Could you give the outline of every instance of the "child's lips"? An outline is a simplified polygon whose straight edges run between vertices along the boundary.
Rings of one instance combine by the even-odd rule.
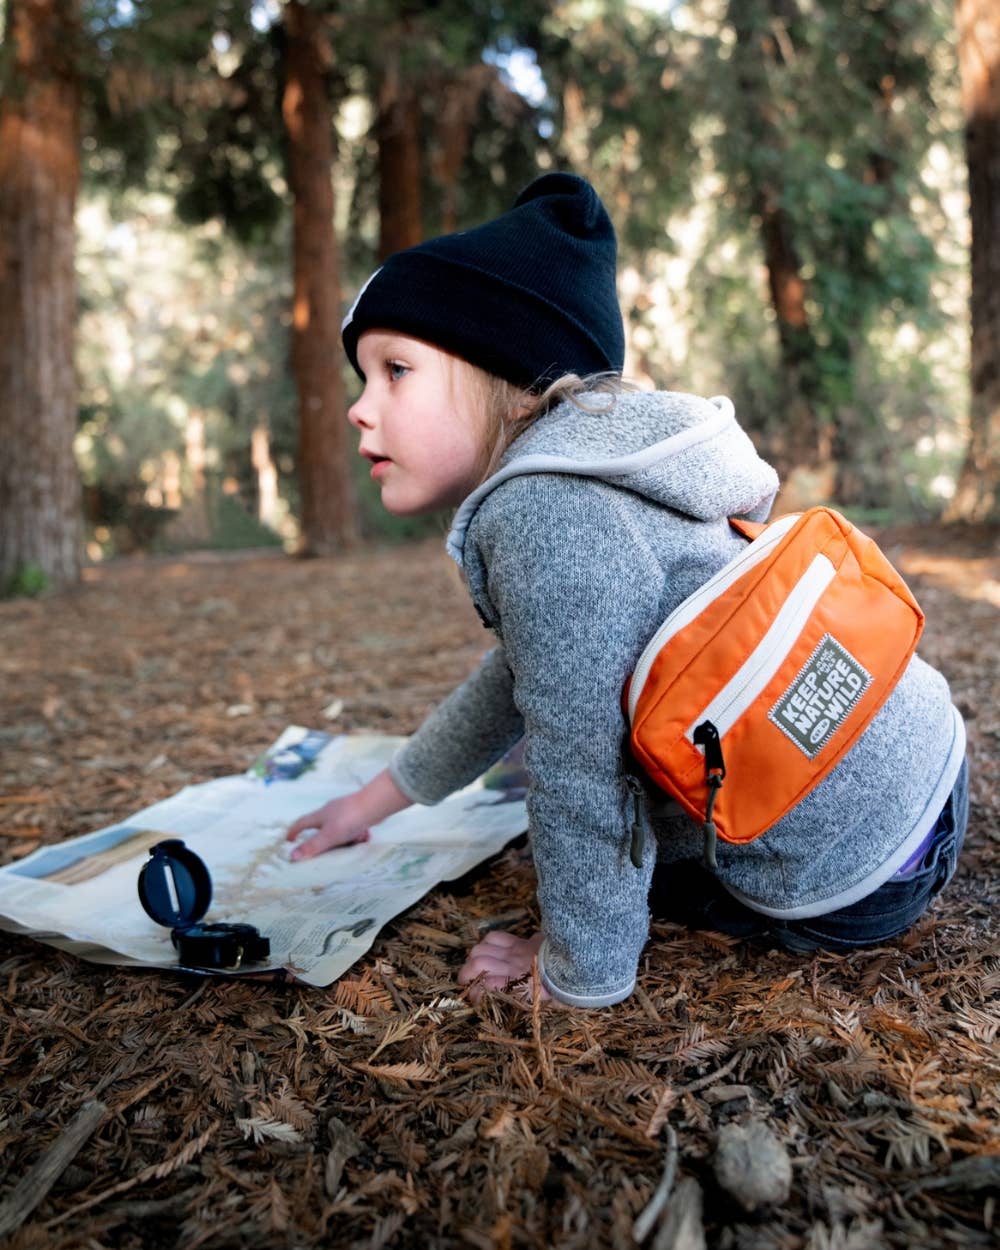
[[[371,461],[370,477],[377,480],[392,463],[390,458],[368,452],[363,453],[364,457]]]

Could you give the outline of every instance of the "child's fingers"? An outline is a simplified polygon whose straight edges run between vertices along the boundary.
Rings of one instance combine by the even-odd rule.
[[[467,984],[487,972],[487,970],[478,959],[470,955],[457,974],[457,979],[460,984]]]
[[[338,831],[320,832],[305,841],[291,851],[290,860],[297,861],[313,858],[327,851],[341,846],[368,841],[370,837],[370,830],[366,829],[354,834],[348,835]]]
[[[473,953],[466,961],[459,973],[460,981],[466,982],[483,972],[494,974],[502,972],[507,973],[511,972],[511,965],[509,961],[483,953],[477,954]]]
[[[321,810],[317,810],[299,817],[288,829],[285,835],[286,840],[293,840],[300,833],[307,829],[318,827],[321,814]]]
[[[489,930],[473,950],[483,946],[502,948],[509,948],[524,940],[504,930]]]
[[[488,974],[480,973],[475,976],[465,979],[459,978],[461,984],[467,984],[472,981],[468,996],[470,1001],[474,1004],[478,1004],[481,1000],[485,990],[489,989],[504,990],[513,979],[504,974]]]
[[[512,959],[496,952],[474,948],[458,974],[459,983],[465,984],[473,980],[478,976],[485,973],[489,984],[494,984],[499,987],[526,974],[530,969],[530,960],[526,963],[519,959]]]
[[[506,981],[498,981],[495,979],[483,978],[471,986],[468,995],[468,1000],[476,1006],[481,1002],[486,990],[491,989],[504,989],[507,983]]]

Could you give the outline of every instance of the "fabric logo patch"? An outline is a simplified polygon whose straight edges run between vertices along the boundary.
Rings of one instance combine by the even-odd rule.
[[[827,633],[790,686],[771,709],[768,717],[811,759],[815,757],[845,720],[871,682],[873,678],[844,647]]]

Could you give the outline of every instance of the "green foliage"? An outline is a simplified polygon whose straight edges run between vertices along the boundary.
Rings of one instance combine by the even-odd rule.
[[[823,0],[791,10],[796,16],[783,24],[771,0],[750,0],[730,7],[740,21],[727,58],[733,71],[715,77],[714,105],[723,123],[715,147],[728,187],[726,228],[734,229],[754,220],[761,186],[788,214],[803,271],[808,277],[822,391],[829,409],[850,400],[851,354],[880,309],[891,301],[903,317],[928,310],[929,282],[936,264],[933,245],[912,216],[907,191],[917,180],[934,132],[930,91],[932,68],[927,51],[943,34],[940,7],[906,0]]]
[[[36,565],[28,563],[20,565],[4,586],[0,588],[0,598],[36,597],[42,594],[50,588],[50,579],[43,569]]]
[[[695,52],[689,41],[677,31],[668,12],[615,0],[598,4],[579,0],[550,7],[539,30],[538,53],[555,106],[561,159],[578,166],[593,179],[611,207],[617,223],[624,258],[642,267],[649,252],[671,248],[665,225],[671,213],[691,199],[691,168],[696,159],[691,130],[698,103],[685,83],[686,65]]]
[[[637,370],[660,385],[732,394],[751,429],[779,438],[798,389],[807,384],[823,422],[850,431],[871,478],[864,488],[902,510],[936,505],[958,448],[954,433],[965,404],[961,242],[941,195],[962,154],[954,98],[950,7],[941,0],[741,0],[661,5],[620,0],[342,0],[326,7],[332,57],[326,83],[337,144],[336,186],[346,299],[373,267],[378,233],[375,101],[389,63],[416,88],[422,118],[424,232],[476,223],[507,208],[517,190],[542,168],[569,166],[593,178],[620,231],[624,308]],[[296,402],[289,369],[289,209],[280,114],[283,32],[248,1],[85,0],[85,192],[81,252],[81,459],[87,484],[105,510],[149,537],[146,513],[161,487],[164,457],[183,461],[191,416],[203,422],[213,483],[226,479],[245,511],[254,507],[257,483],[249,452],[252,431],[266,423],[282,501],[295,514]],[[784,372],[760,244],[760,187],[777,197],[790,222],[810,315],[797,377]],[[444,520],[391,518],[359,461],[355,464],[362,524],[368,535],[397,538],[444,531]],[[468,105],[468,138],[454,186],[447,185],[447,108],[461,99]],[[542,91],[527,101],[516,91],[508,70],[520,58],[536,58]],[[90,230],[85,218],[98,203],[108,211]]]
[[[80,211],[78,259],[81,306],[78,365],[82,403],[77,448],[92,523],[109,529],[123,526],[140,546],[152,541],[146,511],[170,503],[169,466],[175,464],[176,489],[188,496],[187,442],[197,421],[203,429],[208,473],[233,480],[248,508],[255,504],[257,485],[249,454],[253,429],[266,424],[282,495],[294,497],[296,429],[294,388],[288,370],[289,283],[282,237],[267,248],[240,249],[213,224],[179,231],[166,198],[132,191],[123,197],[91,196]]]
[[[210,547],[227,550],[263,547],[277,547],[282,545],[282,539],[275,531],[257,520],[236,498],[219,493],[212,509],[212,531],[210,539]]]
[[[208,511],[209,527],[206,536],[201,541],[192,541],[188,536],[179,541],[171,534],[170,522],[175,514],[167,513],[167,523],[148,536],[143,548],[158,553],[172,553],[184,550],[240,550],[281,547],[284,540],[274,530],[258,521],[236,497],[222,493],[217,481],[211,483],[208,493]]]

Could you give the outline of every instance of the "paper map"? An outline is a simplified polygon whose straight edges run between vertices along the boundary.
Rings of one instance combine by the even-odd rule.
[[[178,957],[169,932],[146,915],[137,892],[138,875],[156,842],[178,837],[203,860],[212,877],[213,895],[204,923],[235,922],[251,924],[270,939],[271,959],[239,969],[248,974],[280,970],[318,987],[332,983],[368,950],[382,926],[442,881],[458,878],[527,828],[522,774],[503,767],[433,807],[413,806],[374,827],[370,841],[293,864],[284,834],[294,819],[337,796],[357,789],[382,769],[405,739],[379,735],[332,736],[293,725],[248,772],[189,787],[109,828],[43,848],[0,871],[0,928],[27,935],[98,962],[178,969]]]

